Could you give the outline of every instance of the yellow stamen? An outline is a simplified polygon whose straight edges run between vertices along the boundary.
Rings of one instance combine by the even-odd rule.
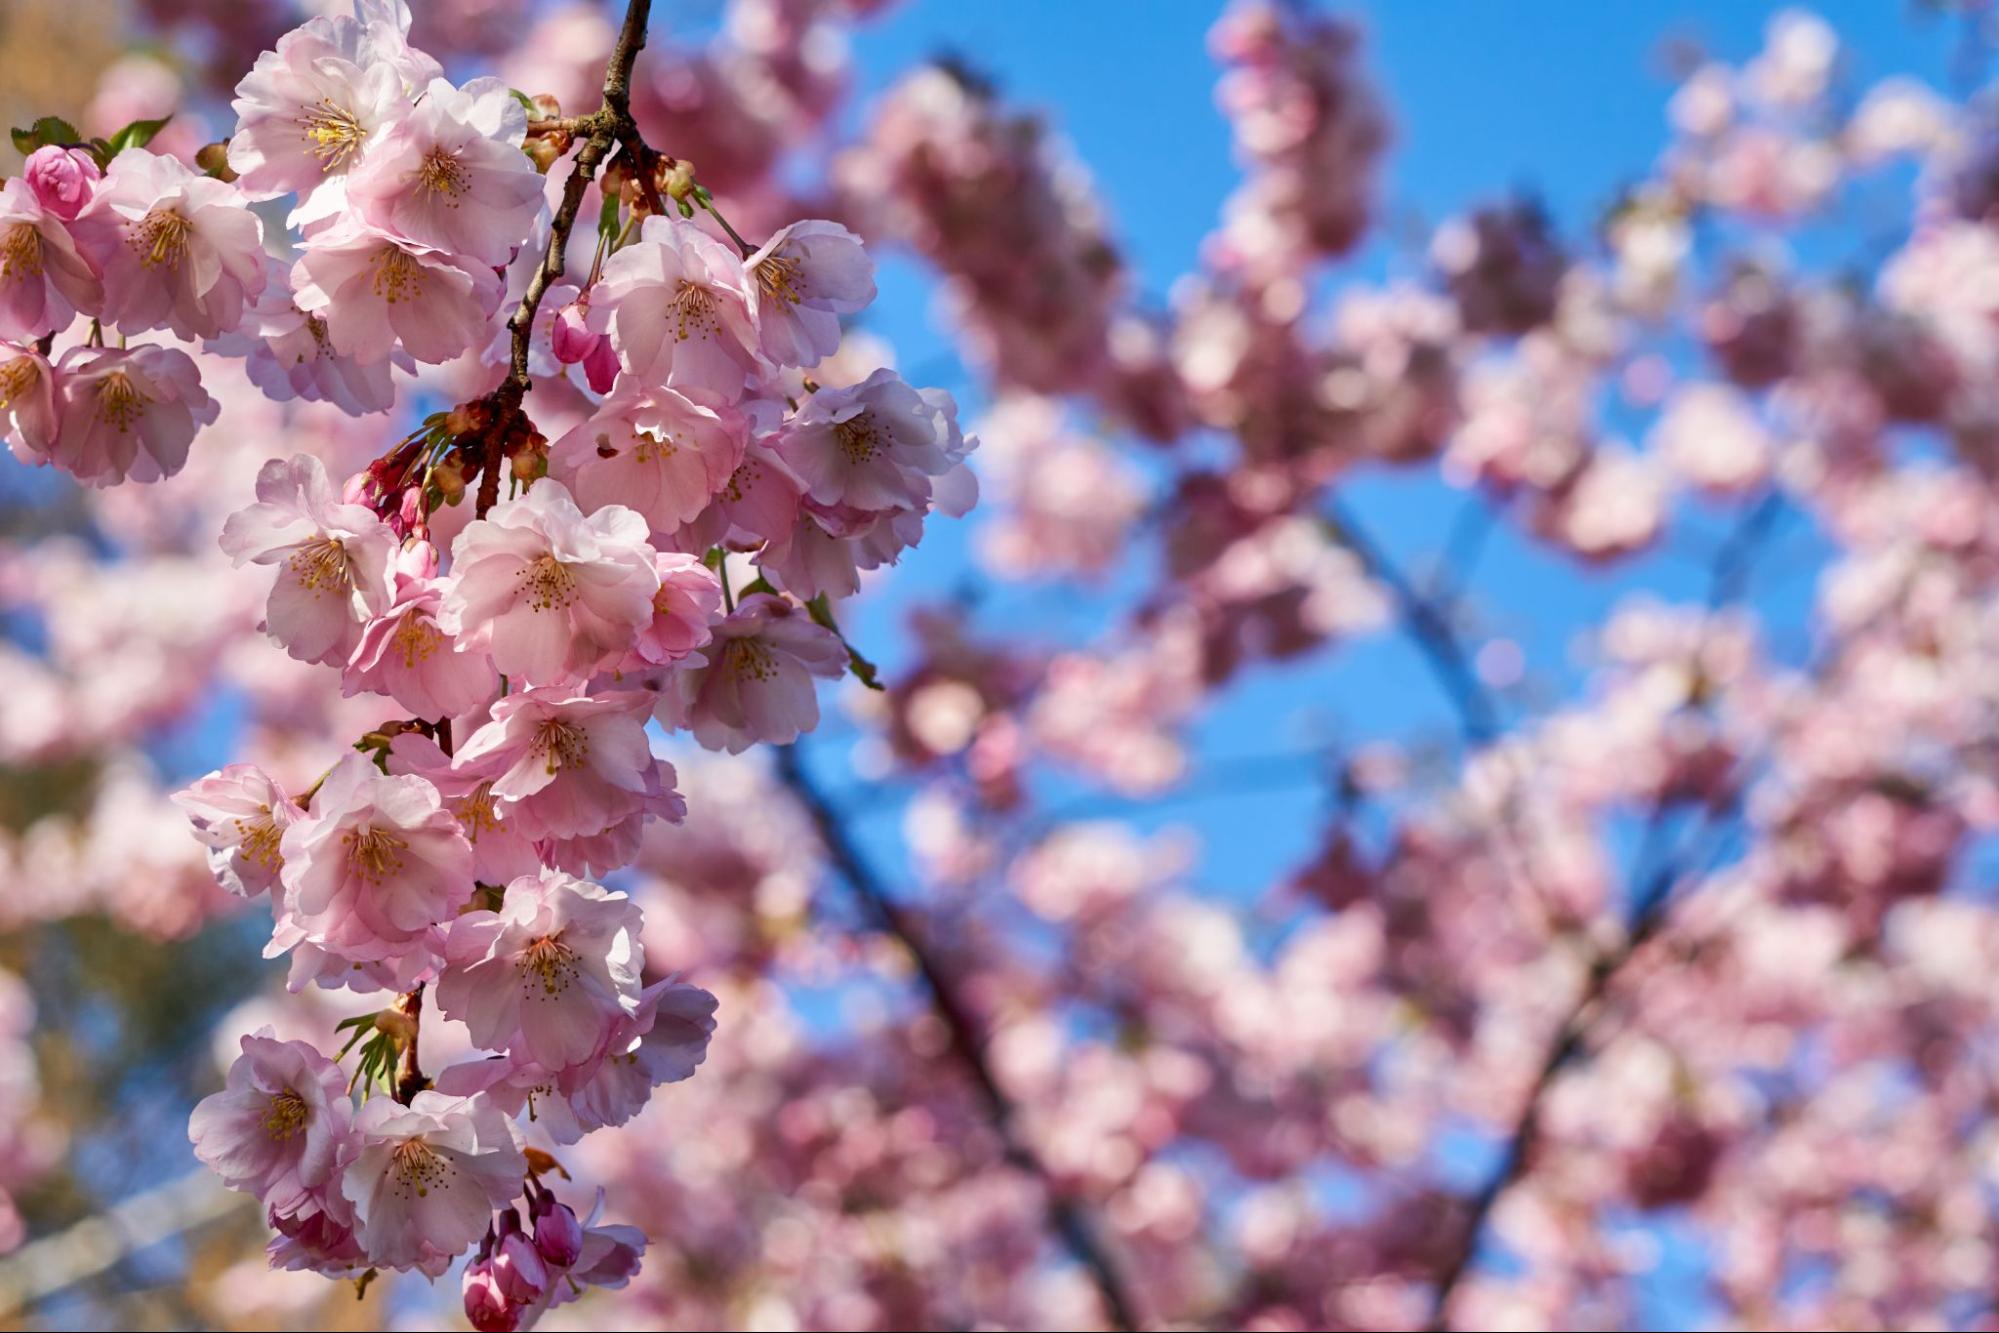
[[[287,1087],[269,1098],[265,1123],[269,1137],[275,1141],[287,1141],[300,1131],[308,1118],[308,1107],[302,1095]]]
[[[345,547],[339,539],[326,537],[298,549],[287,559],[286,568],[305,589],[316,594],[329,592],[344,596],[351,589],[351,564]]]
[[[361,148],[367,133],[353,113],[328,99],[321,99],[300,118],[304,138],[324,173],[331,173],[343,167]]]
[[[105,376],[97,387],[95,408],[99,420],[123,433],[129,431],[134,423],[145,411],[149,400],[123,371],[115,371]]]
[[[527,567],[521,574],[517,588],[517,596],[525,598],[529,606],[536,612],[565,609],[577,599],[578,587],[576,579],[566,566],[551,554],[544,554]]]
[[[155,208],[129,230],[128,243],[140,254],[142,265],[147,268],[163,267],[176,272],[185,259],[192,230],[192,223],[176,210],[169,208]]]
[[[21,281],[41,276],[43,272],[43,243],[39,232],[30,222],[16,222],[7,229],[4,241],[0,241],[0,281]]]
[[[362,829],[346,831],[343,838],[350,866],[354,874],[371,884],[380,884],[400,871],[404,862],[400,854],[408,846],[407,842],[394,834],[370,826]]]

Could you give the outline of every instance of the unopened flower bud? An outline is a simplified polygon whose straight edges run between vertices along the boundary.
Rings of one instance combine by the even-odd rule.
[[[696,186],[694,165],[688,159],[661,159],[658,178],[659,187],[667,196],[679,201],[685,201],[693,192]]]
[[[538,172],[545,174],[559,161],[568,147],[568,137],[564,135],[537,135],[526,139],[522,145],[523,151],[534,164]]]
[[[418,1027],[410,1017],[395,1009],[385,1009],[375,1014],[374,1025],[376,1030],[388,1035],[401,1047],[416,1038]]]
[[[583,1240],[582,1225],[572,1208],[545,1195],[534,1207],[534,1245],[546,1262],[558,1268],[572,1267],[580,1256]]]
[[[234,182],[239,175],[231,168],[228,161],[228,140],[221,140],[206,144],[197,151],[195,159],[196,166],[208,175],[226,182]]]
[[[465,1315],[473,1328],[485,1333],[511,1333],[518,1327],[519,1313],[506,1298],[493,1272],[490,1260],[482,1258],[467,1266],[463,1279],[463,1303]]]

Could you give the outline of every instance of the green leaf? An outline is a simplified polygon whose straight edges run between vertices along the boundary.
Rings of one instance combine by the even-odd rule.
[[[41,147],[53,144],[62,145],[76,144],[82,139],[79,131],[67,120],[54,116],[46,116],[38,119],[28,128],[15,128],[10,131],[13,144],[24,156]]]
[[[524,108],[531,119],[537,118],[539,113],[532,98],[518,89],[510,88],[509,92]]]
[[[114,158],[126,148],[142,148],[148,145],[157,134],[172,118],[171,114],[165,117],[131,122],[116,132],[107,143],[107,158]]]
[[[878,666],[857,651],[840,630],[832,611],[829,598],[823,593],[807,601],[806,606],[813,621],[835,634],[846,648],[849,656],[849,671],[865,688],[884,693],[887,688],[880,682]]]
[[[622,230],[621,201],[617,191],[605,191],[598,226],[598,231],[608,244],[615,243]]]

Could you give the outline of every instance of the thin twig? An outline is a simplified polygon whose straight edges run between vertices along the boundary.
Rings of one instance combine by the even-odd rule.
[[[958,993],[953,981],[930,949],[915,916],[889,896],[877,874],[851,838],[841,818],[805,770],[797,744],[777,749],[777,772],[813,822],[833,866],[879,922],[909,952],[933,1006],[985,1104],[1009,1162],[1041,1181],[1050,1223],[1076,1261],[1090,1274],[1115,1328],[1128,1331],[1139,1327],[1134,1302],[1091,1216],[1057,1184],[1018,1130],[1018,1108],[1000,1085],[987,1060],[979,1022]]]

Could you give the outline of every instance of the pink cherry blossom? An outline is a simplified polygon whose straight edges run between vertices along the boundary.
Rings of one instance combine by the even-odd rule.
[[[655,1087],[688,1079],[705,1060],[716,1023],[717,997],[700,987],[669,979],[646,987],[635,1008],[612,1027],[601,1063],[578,1067],[559,1077],[559,1088],[568,1114],[551,1122],[550,1133],[559,1142],[572,1141],[591,1131],[625,1124],[645,1107]]]
[[[558,309],[551,331],[551,352],[564,365],[583,364],[588,385],[595,392],[606,395],[613,390],[620,369],[615,348],[607,334],[590,331],[588,327],[589,295],[586,291]]]
[[[542,178],[520,148],[527,124],[524,109],[500,79],[479,79],[460,89],[441,79],[432,80],[417,106],[374,139],[347,182],[347,198],[354,209],[375,226],[429,248],[493,266],[505,265],[528,234],[542,205]]]
[[[273,50],[263,53],[235,89],[236,132],[229,137],[228,160],[249,197],[261,199],[294,192],[305,194],[349,171],[380,130],[408,112],[407,90],[423,88],[442,71],[434,60],[407,46],[408,10],[401,0],[362,0],[356,16],[318,16],[281,37]]]
[[[35,465],[46,463],[60,431],[55,370],[46,357],[36,350],[0,345],[0,429],[4,429],[10,449],[19,462]]]
[[[406,732],[394,738],[389,759],[389,772],[415,774],[430,782],[437,790],[471,846],[473,877],[479,883],[504,884],[521,876],[535,873],[542,861],[534,841],[523,832],[518,821],[503,820],[500,800],[493,794],[493,778],[455,768],[452,759],[434,740],[418,733]]]
[[[331,402],[351,416],[387,411],[396,402],[392,368],[414,369],[414,364],[406,357],[365,361],[334,351],[324,317],[307,314],[294,303],[285,267],[272,259],[271,266],[279,270],[245,318],[237,333],[211,342],[211,351],[243,357],[249,380],[275,401]]]
[[[642,919],[638,908],[627,896],[558,872],[547,871],[507,884],[500,910],[467,912],[450,924],[436,997],[445,1015],[465,1021],[476,1045],[525,1058],[554,1073],[594,1063],[639,1005],[644,954],[637,935]]]
[[[952,471],[972,446],[959,432],[954,401],[940,390],[914,390],[892,371],[883,368],[852,388],[824,389],[812,396],[785,426],[777,444],[781,456],[803,482],[810,497],[822,504],[848,504],[861,509],[926,509],[933,479]]]
[[[715,545],[748,548],[783,535],[795,524],[804,487],[775,449],[753,438],[744,450],[742,460],[700,513],[667,540],[683,552],[704,553]]]
[[[699,558],[676,552],[661,552],[654,558],[660,580],[660,589],[653,599],[654,617],[639,636],[625,670],[635,670],[677,662],[709,643],[713,625],[722,608],[723,596],[719,579]]]
[[[276,1041],[269,1028],[241,1038],[242,1053],[230,1068],[225,1089],[204,1099],[193,1111],[189,1131],[196,1155],[232,1188],[254,1194],[274,1213],[296,1212],[332,1182],[349,1161],[351,1112],[344,1076],[337,1066],[306,1041]]]
[[[240,897],[255,897],[276,885],[282,868],[281,839],[286,828],[306,814],[266,772],[252,764],[230,764],[174,794],[173,801],[187,813],[201,842],[209,849],[209,864],[219,884]]]
[[[349,962],[374,962],[411,955],[422,958],[434,928],[450,920],[472,895],[471,848],[433,785],[418,776],[384,776],[366,756],[349,753],[327,775],[304,818],[291,824],[281,838],[283,913],[270,950],[271,957],[302,942]]]
[[[71,226],[79,248],[103,277],[102,319],[128,333],[165,328],[186,339],[215,337],[236,328],[267,282],[261,223],[236,186],[195,172],[176,159],[132,147],[114,158],[90,203]]]
[[[645,716],[653,702],[650,694],[636,690],[583,695],[558,686],[512,692],[494,703],[490,720],[460,744],[453,765],[460,774],[490,779],[500,818],[531,839],[589,837],[655,805],[660,798],[649,777],[672,787],[672,767],[653,757],[645,732]]]
[[[488,340],[487,322],[500,302],[503,283],[489,266],[410,242],[355,220],[313,236],[292,270],[293,299],[299,310],[323,320],[327,339],[336,351],[366,364],[386,359],[398,345],[417,361],[432,364],[447,362]]]
[[[819,715],[813,677],[838,678],[846,669],[847,653],[837,636],[813,622],[803,609],[780,597],[758,592],[742,599],[731,614],[713,628],[714,640],[704,652],[706,664],[675,670],[659,698],[658,712],[662,722],[689,730],[704,747],[739,753],[758,741],[785,745],[816,725]]]
[[[498,692],[498,672],[485,652],[459,651],[436,621],[444,595],[442,583],[433,578],[399,569],[394,599],[383,613],[365,626],[343,673],[343,694],[368,692],[386,695],[418,717],[445,720],[469,712]]]
[[[239,565],[250,562],[281,567],[267,603],[266,628],[299,661],[344,664],[359,643],[366,624],[386,614],[391,604],[393,567],[398,543],[392,530],[362,506],[337,502],[322,464],[309,454],[266,462],[257,477],[257,503],[229,517],[221,536],[221,548]]]
[[[569,486],[578,505],[590,513],[615,504],[638,512],[655,533],[669,533],[700,515],[742,462],[748,437],[746,421],[734,408],[667,388],[639,389],[629,380],[590,417],[558,440],[551,448],[551,470]]]
[[[22,168],[22,178],[45,210],[64,221],[73,221],[89,202],[103,174],[96,161],[87,149],[46,144],[29,154]]]
[[[644,519],[630,509],[613,504],[585,517],[563,485],[544,479],[520,497],[497,506],[488,516],[468,524],[453,544],[451,579],[439,611],[439,625],[464,651],[488,653],[502,674],[534,684],[552,684],[581,678],[624,657],[653,616],[652,600],[660,587]]]
[[[739,400],[757,366],[757,338],[741,263],[727,246],[693,224],[679,219],[653,216],[643,222],[638,240],[610,257],[592,294],[588,328],[609,334],[624,369],[647,383],[710,394],[729,404]]]
[[[487,1230],[492,1212],[519,1194],[526,1166],[518,1130],[499,1110],[480,1098],[456,1098],[421,1091],[406,1108],[387,1098],[372,1098],[355,1116],[355,1129],[363,1144],[342,1177],[342,1190],[359,1219],[356,1234],[372,1263],[398,1269],[418,1268],[435,1277]]]
[[[105,292],[91,263],[79,252],[60,214],[43,203],[24,180],[15,178],[0,185],[0,338],[29,341],[67,328],[80,310],[96,314],[102,307]]]
[[[856,314],[872,302],[876,293],[872,263],[859,238],[838,223],[808,219],[781,227],[744,265],[751,308],[764,355],[776,365],[810,367],[837,350],[840,343],[839,316]]]
[[[205,390],[194,360],[177,348],[147,344],[123,348],[73,347],[63,354],[56,371],[59,429],[45,459],[90,486],[104,487],[127,480],[156,481],[180,472],[199,428],[215,421],[221,409]]]

